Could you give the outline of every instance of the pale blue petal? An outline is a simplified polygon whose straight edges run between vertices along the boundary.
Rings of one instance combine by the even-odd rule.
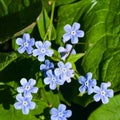
[[[23,34],[23,39],[26,40],[30,40],[30,35],[26,33]]]
[[[68,24],[64,26],[64,30],[67,32],[71,32],[71,26]]]
[[[22,78],[20,81],[21,85],[26,85],[27,83],[27,79],[26,78]]]
[[[51,82],[49,86],[51,88],[49,89],[55,90],[56,88],[56,83],[55,82]]]
[[[30,54],[31,54],[33,50],[34,49],[30,46],[26,48],[27,53]]]
[[[46,65],[42,64],[40,66],[40,70],[45,70],[46,69]]]
[[[58,52],[65,52],[67,50],[63,47],[59,47],[58,50]]]
[[[22,87],[17,87],[17,92],[22,93],[24,92],[24,88]]]
[[[31,78],[30,80],[29,78],[29,84],[30,86],[34,86],[36,84],[36,80],[35,80]]]
[[[101,97],[100,99],[100,94],[95,94],[93,97],[96,102],[100,101]]]
[[[66,109],[66,105],[62,104],[61,103],[58,107],[58,111],[61,112],[65,111]]]
[[[51,79],[53,75],[52,70],[48,70],[46,73],[48,77],[49,76]]]
[[[45,59],[45,55],[44,54],[40,54],[38,57],[39,62],[40,61],[44,61]]]
[[[69,51],[70,52],[72,48],[72,45],[70,44],[66,44],[66,48],[68,52]]]
[[[64,63],[60,61],[61,62],[57,62],[59,63],[57,64],[59,68],[63,68],[64,67]]]
[[[106,96],[110,98],[114,96],[114,91],[111,89],[110,89],[106,91]]]
[[[37,93],[38,92],[38,88],[37,87],[33,87],[31,90],[32,93]]]
[[[49,48],[51,46],[51,42],[49,41],[45,41],[44,44],[44,48]]]
[[[65,65],[65,68],[70,69],[68,68],[72,68],[72,64],[69,62],[68,61]]]
[[[71,43],[74,44],[78,43],[78,37],[74,36],[72,36],[71,39]]]
[[[101,88],[102,90],[106,90],[108,87],[108,83],[101,83]]]
[[[76,31],[77,30],[80,28],[80,24],[76,22],[74,24],[73,22],[72,29],[72,30]]]
[[[29,109],[33,110],[35,108],[36,104],[34,102],[30,102],[29,105]]]
[[[92,94],[94,91],[94,90],[90,85],[88,88],[88,95]]]
[[[84,84],[86,82],[86,78],[84,76],[80,76],[79,81],[80,84]]]
[[[55,74],[55,75],[59,76],[61,74],[61,70],[58,68],[57,68],[54,70]]]
[[[33,38],[31,38],[29,42],[32,47],[35,43],[35,39]]]
[[[44,83],[47,85],[51,83],[51,79],[48,77],[44,79]]]
[[[76,32],[76,36],[81,38],[84,37],[84,31],[80,30],[79,30],[77,31]]]
[[[96,86],[94,88],[94,92],[99,94],[101,91],[100,87]]]
[[[51,120],[59,120],[59,117],[57,116],[52,115],[51,118]]]
[[[104,96],[103,95],[101,99],[103,104],[107,104],[109,101],[108,97]]]
[[[76,52],[74,48],[71,53],[72,54],[76,54]]]
[[[51,114],[55,116],[58,114],[58,110],[56,108],[52,108],[50,111],[50,115]]]
[[[16,40],[16,44],[21,45],[23,45],[24,41],[22,38],[17,38]]]
[[[70,41],[71,35],[70,33],[65,33],[63,36],[63,41],[64,43],[68,41],[69,39]]]
[[[18,49],[19,54],[20,53],[24,53],[26,49],[24,46],[20,46]]]
[[[22,113],[24,114],[28,114],[29,112],[29,108],[26,106],[22,106]]]
[[[36,41],[35,44],[35,45],[39,50],[43,45],[44,44],[40,41]]]
[[[54,53],[53,50],[49,49],[48,49],[45,54],[46,54],[46,55],[51,57],[53,54]]]
[[[18,94],[16,97],[16,99],[20,102],[24,101],[23,100],[22,94]]]
[[[86,75],[86,79],[89,80],[93,79],[92,78],[92,73],[90,72],[89,71]]]
[[[72,111],[70,110],[66,110],[64,113],[65,117],[69,118],[70,117],[72,116]]]
[[[85,93],[86,89],[86,86],[83,85],[79,87],[79,91],[82,93]]]
[[[41,52],[37,49],[34,49],[33,52],[33,56],[38,56],[40,53]]]
[[[22,103],[18,102],[17,101],[14,105],[15,109],[19,110],[22,109]]]

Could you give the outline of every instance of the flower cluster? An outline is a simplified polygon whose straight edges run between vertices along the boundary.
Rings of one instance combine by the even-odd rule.
[[[106,89],[111,86],[111,83],[110,82],[106,83],[103,82],[103,84],[102,82],[100,87],[97,86],[97,84],[96,79],[92,79],[92,73],[90,72],[89,71],[86,75],[86,77],[82,76],[80,76],[79,81],[79,83],[82,85],[79,87],[79,91],[82,93],[88,92],[88,96],[89,95],[93,93],[95,93],[95,95],[93,97],[96,102],[100,101],[101,100],[103,104],[105,104],[109,102],[109,99],[107,99],[113,97],[114,93],[112,89]]]
[[[28,83],[27,80],[24,78],[23,77],[20,81],[20,82],[22,86],[18,87],[17,90],[19,94],[16,96],[16,98],[18,102],[17,101],[14,105],[14,107],[18,110],[22,109],[22,113],[24,114],[28,114],[29,112],[29,110],[33,110],[35,108],[36,104],[30,100],[32,100],[32,94],[30,93],[37,93],[38,89],[39,88],[33,86],[37,83],[36,82],[34,79],[31,79],[33,78],[29,79]]]
[[[60,104],[58,107],[58,109],[54,108],[53,107],[50,111],[51,116],[51,120],[67,120],[67,118],[71,117],[72,113],[72,111],[70,110],[66,110],[66,106],[64,104]]]

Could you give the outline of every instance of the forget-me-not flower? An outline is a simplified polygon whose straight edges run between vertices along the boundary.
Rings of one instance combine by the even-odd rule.
[[[78,37],[82,38],[83,36],[84,38],[84,31],[80,30],[79,31],[80,25],[80,24],[76,22],[74,22],[72,26],[68,24],[64,26],[64,29],[66,33],[63,35],[63,42],[66,42],[71,39],[71,43],[74,44],[78,43]]]
[[[74,77],[74,70],[72,68],[72,64],[69,62],[68,62],[64,64],[64,63],[60,61],[59,63],[58,61],[58,68],[55,69],[55,74],[58,76],[60,76],[60,78],[68,82],[70,82],[72,77]]]
[[[40,70],[44,71],[45,73],[46,71],[51,69],[51,71],[54,67],[54,64],[48,60],[45,60],[45,64],[41,64],[40,66]]]
[[[28,82],[26,78],[22,78],[20,81],[20,82],[22,86],[18,87],[17,86],[17,91],[20,93],[24,93],[24,95],[30,94],[33,93],[37,93],[38,89],[38,88],[33,86],[36,84],[36,80],[32,79],[33,78],[29,79],[29,80]]]
[[[45,60],[45,56],[50,56],[50,58],[53,54],[53,49],[52,51],[49,47],[51,46],[51,42],[47,41],[46,40],[43,44],[41,41],[37,41],[36,40],[35,45],[37,48],[38,49],[34,49],[33,52],[33,56],[38,56],[38,60],[40,61],[44,61]]]
[[[54,108],[53,107],[50,111],[51,116],[51,120],[68,120],[66,119],[72,116],[72,111],[70,110],[66,110],[66,105],[62,104],[61,103],[58,107],[58,109]]]
[[[66,44],[66,48],[62,47],[62,46],[58,48],[58,52],[60,53],[62,61],[63,60],[65,60],[68,56],[70,54],[76,54],[76,53],[75,49],[72,49],[72,45],[70,44]]]
[[[24,33],[23,36],[23,38],[17,38],[16,41],[17,45],[21,45],[20,46],[18,49],[19,54],[20,53],[24,53],[25,51],[29,54],[31,54],[33,50],[32,46],[34,46],[35,42],[34,38],[30,38],[30,35],[26,33]]]
[[[48,70],[46,73],[47,77],[44,78],[44,83],[47,85],[49,85],[49,87],[51,90],[55,90],[58,84],[59,85],[63,85],[64,84],[64,80],[60,79],[58,75],[57,77],[52,71],[53,70]]]
[[[83,84],[79,87],[79,91],[82,93],[85,93],[87,91],[89,96],[91,94],[94,92],[94,87],[95,87],[97,83],[96,84],[96,79],[92,79],[92,73],[90,72],[89,71],[86,75],[86,77],[82,76],[80,76],[79,81],[80,84]]]
[[[29,110],[33,110],[35,108],[36,104],[30,100],[32,100],[32,95],[30,95],[22,96],[22,94],[18,94],[16,97],[16,98],[18,102],[17,101],[14,105],[15,109],[19,110],[22,109],[22,113],[24,114],[28,114],[29,112]]]
[[[112,89],[106,89],[111,86],[111,83],[110,82],[106,83],[103,82],[103,84],[102,82],[100,87],[96,86],[95,85],[94,92],[95,93],[96,93],[93,97],[96,102],[100,101],[101,100],[103,104],[105,104],[109,102],[109,99],[107,98],[110,98],[114,96],[114,93]]]

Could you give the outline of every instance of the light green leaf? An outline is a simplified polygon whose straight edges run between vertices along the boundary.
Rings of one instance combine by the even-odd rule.
[[[116,95],[118,96],[113,96],[115,97],[111,98],[109,103],[104,105],[105,104],[102,105],[94,111],[92,112],[88,119],[89,120],[120,120],[120,113],[119,115],[120,111],[120,108],[119,110],[120,104],[120,95]]]
[[[37,19],[37,24],[40,35],[43,40],[48,40],[48,35],[50,31],[50,19],[48,15],[46,10],[44,8],[41,13]],[[52,26],[52,31],[51,36],[51,40],[55,40],[56,36],[56,31],[53,25]]]

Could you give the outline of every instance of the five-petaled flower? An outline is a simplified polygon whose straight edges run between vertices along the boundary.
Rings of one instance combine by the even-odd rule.
[[[55,90],[58,84],[59,85],[63,85],[64,84],[64,80],[60,79],[60,77],[55,75],[52,70],[48,70],[46,73],[47,77],[44,78],[44,82],[47,86],[48,84],[51,90]]]
[[[45,55],[51,57],[53,54],[53,49],[52,51],[49,47],[51,46],[51,42],[47,41],[46,40],[43,44],[41,41],[37,41],[36,40],[35,45],[37,48],[38,49],[34,49],[33,52],[33,56],[38,56],[38,60],[40,61],[44,61],[45,59]]]
[[[63,60],[65,60],[68,56],[70,54],[76,54],[76,53],[75,49],[72,49],[72,45],[70,44],[66,44],[66,48],[62,47],[62,46],[58,48],[58,52],[60,53],[62,61]]]
[[[110,98],[114,96],[114,93],[112,89],[106,89],[111,86],[111,83],[110,82],[106,83],[103,82],[103,84],[102,82],[100,87],[96,86],[95,85],[94,92],[95,93],[96,93],[93,97],[96,102],[100,101],[101,100],[103,104],[105,104],[109,102],[109,99],[107,98]]]
[[[79,87],[79,91],[82,93],[85,93],[87,91],[89,96],[91,94],[94,92],[94,87],[95,87],[97,83],[96,84],[96,79],[92,79],[92,73],[90,72],[89,71],[86,75],[86,77],[82,76],[80,76],[79,81],[80,84],[83,84]]]
[[[29,94],[29,95],[22,96],[22,94],[18,94],[16,97],[16,98],[18,102],[17,101],[14,105],[15,109],[19,110],[22,109],[22,113],[24,114],[28,114],[29,112],[29,110],[33,110],[35,108],[36,104],[30,100],[32,100],[32,95]]]
[[[20,82],[22,86],[21,87],[17,87],[18,94],[19,93],[24,93],[24,95],[30,94],[33,93],[37,93],[38,89],[38,88],[33,86],[36,84],[36,80],[32,79],[33,78],[29,79],[28,83],[27,80],[28,79],[22,78],[20,81]]]
[[[51,120],[68,120],[66,119],[72,116],[72,111],[70,110],[66,110],[66,106],[64,104],[60,104],[58,107],[58,109],[54,108],[53,107],[50,111],[51,116]]]
[[[72,68],[72,64],[69,62],[68,62],[64,64],[64,63],[60,61],[61,62],[58,62],[57,66],[58,64],[58,68],[55,69],[55,73],[58,77],[59,75],[61,79],[67,81],[68,83],[71,82],[71,78],[75,77],[74,76],[74,70]]]
[[[71,39],[71,43],[74,44],[78,43],[78,37],[82,38],[83,36],[84,38],[84,31],[80,30],[79,31],[80,25],[80,24],[76,22],[74,22],[72,26],[68,24],[64,26],[64,30],[67,32],[63,35],[63,42],[66,42]]]
[[[30,38],[30,35],[26,33],[24,33],[23,36],[23,38],[17,38],[16,41],[17,45],[21,45],[20,46],[18,49],[19,54],[20,53],[24,53],[25,51],[29,54],[31,54],[33,50],[32,46],[34,46],[35,42],[34,38]]]

